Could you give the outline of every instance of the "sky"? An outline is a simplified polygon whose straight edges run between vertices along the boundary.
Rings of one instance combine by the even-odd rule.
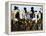
[[[41,7],[42,9],[42,6],[33,6],[26,5],[28,6],[22,5],[12,5],[11,9],[12,8],[11,10],[13,11],[14,10],[14,6],[17,6],[19,10],[25,10],[22,8],[26,7],[29,12],[31,9],[31,7],[34,7],[34,11],[35,10],[39,11]]]

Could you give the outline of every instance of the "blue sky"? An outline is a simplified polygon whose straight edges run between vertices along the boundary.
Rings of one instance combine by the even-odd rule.
[[[28,11],[32,9],[30,8],[33,7],[35,8],[33,9],[38,11],[41,10],[39,9],[43,7],[39,6],[26,6],[20,5],[22,6],[19,5],[12,5],[12,9],[13,11],[14,7],[15,6],[19,7],[20,10],[23,10],[24,7],[26,7]]]

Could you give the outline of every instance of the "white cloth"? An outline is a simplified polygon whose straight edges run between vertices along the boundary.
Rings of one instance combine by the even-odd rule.
[[[25,12],[22,10],[20,10],[20,19],[26,18],[25,17]]]
[[[16,10],[12,11],[12,13],[13,15],[11,17],[13,20],[18,21],[17,18],[15,18],[16,13],[20,11],[19,10]]]
[[[38,12],[33,13],[35,14],[35,18],[31,19],[34,20],[35,20],[36,24],[38,19],[39,20],[41,18],[41,14]],[[39,16],[37,20],[37,14]]]

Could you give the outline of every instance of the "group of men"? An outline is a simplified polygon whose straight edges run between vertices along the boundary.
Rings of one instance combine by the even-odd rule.
[[[37,25],[37,22],[39,19],[42,20],[42,14],[40,10],[38,11],[37,10],[34,10],[34,7],[31,7],[31,10],[30,11],[27,11],[27,8],[26,7],[24,7],[24,10],[19,10],[17,6],[14,7],[14,11],[11,12],[11,19],[13,20],[11,21],[12,29],[16,30],[16,29],[23,30],[26,27],[26,29],[25,30],[31,30],[31,27],[30,26],[31,24],[33,24],[32,27],[33,30],[37,29],[38,26],[38,29],[41,29],[42,27],[41,26],[43,25],[41,24],[42,22],[40,24]],[[25,23],[24,21],[26,20],[29,20],[28,23],[27,22]],[[32,21],[35,21],[35,23],[34,24],[32,23]],[[25,19],[24,21],[21,21],[21,19],[23,20],[23,19]],[[25,25],[23,25],[23,23],[22,22],[24,22]],[[26,27],[26,24],[28,24],[27,27]],[[31,20],[33,20],[31,21]],[[17,21],[19,21],[17,22]],[[20,25],[20,24],[22,24]],[[23,26],[25,26],[23,27]],[[20,21],[21,21],[21,22]],[[29,23],[29,24],[28,24]],[[29,25],[30,24],[30,25]],[[14,25],[14,26],[13,25]],[[29,26],[28,25],[29,25]],[[20,27],[20,28],[19,28]],[[40,27],[40,28],[39,28]]]
[[[16,7],[15,5],[14,10],[12,13],[12,19],[13,17],[15,21],[18,21],[18,19],[30,19],[28,20],[32,19],[33,22],[35,19],[36,23],[38,19],[39,20],[41,17],[41,11],[36,11],[38,10],[34,11],[34,6],[33,8],[32,6],[30,11],[27,11],[26,7],[24,7],[24,10],[19,10],[17,6]]]

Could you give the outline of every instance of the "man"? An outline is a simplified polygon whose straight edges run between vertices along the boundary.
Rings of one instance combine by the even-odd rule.
[[[31,7],[31,11],[29,12],[31,12],[30,17],[32,20],[34,16],[34,7]]]
[[[11,25],[12,31],[17,31],[19,27],[19,24],[17,23],[19,18],[20,18],[19,15],[19,10],[17,6],[14,6],[14,9],[11,13]]]
[[[20,19],[26,19],[26,15],[27,11],[25,6],[24,9],[25,10],[20,10]]]
[[[11,13],[13,14],[12,19],[14,19],[14,21],[18,21],[19,17],[20,19],[19,14],[19,10],[17,6],[14,6],[14,11]]]
[[[26,7],[24,7],[25,17],[26,20],[27,18],[27,11]]]

